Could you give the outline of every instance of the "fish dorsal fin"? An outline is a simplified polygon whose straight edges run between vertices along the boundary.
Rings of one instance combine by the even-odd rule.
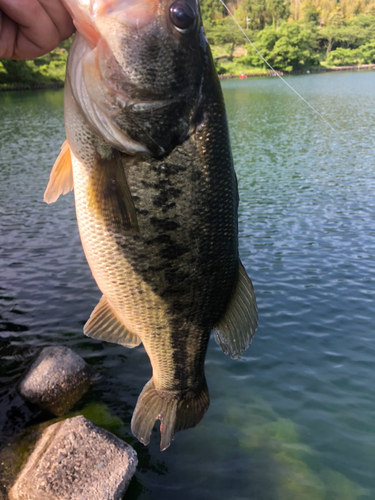
[[[117,318],[104,294],[101,299],[93,311],[89,319],[84,326],[84,334],[95,339],[122,345],[129,348],[133,348],[139,345],[141,342],[140,338],[128,331],[121,321]]]
[[[49,204],[54,202],[58,199],[60,195],[64,195],[73,190],[73,177],[71,156],[69,144],[67,140],[65,140],[61,147],[61,151],[56,160],[51,171],[48,184],[44,194],[44,201]]]
[[[214,336],[216,341],[220,346],[225,354],[229,354],[231,358],[236,359],[247,349],[251,342],[257,327],[257,306],[253,286],[240,260],[239,263],[238,282],[224,314],[214,326]]]

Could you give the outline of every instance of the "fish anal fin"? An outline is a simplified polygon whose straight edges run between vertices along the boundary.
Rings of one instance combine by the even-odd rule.
[[[49,181],[44,194],[44,201],[49,204],[54,202],[58,199],[60,195],[64,195],[73,190],[73,178],[71,154],[69,144],[67,140],[65,140],[61,147],[61,151],[56,160],[51,171]]]
[[[89,189],[90,194],[88,202],[91,209],[96,211],[97,217],[102,217],[107,228],[116,234],[123,235],[139,232],[136,210],[130,189],[127,180],[121,156],[118,151],[112,149],[112,153],[109,158],[104,158],[97,154],[95,160],[95,165],[90,180],[91,185]]]
[[[214,326],[214,336],[216,341],[220,346],[225,354],[229,354],[231,358],[236,359],[248,348],[256,331],[258,319],[256,299],[252,283],[245,270],[240,260],[237,283],[225,312],[218,322]]]
[[[136,335],[128,331],[121,321],[117,318],[104,294],[101,299],[93,311],[89,319],[84,326],[84,334],[95,339],[119,344],[129,348],[133,348],[139,345],[141,342],[140,338]]]
[[[160,429],[161,437],[160,448],[162,452],[169,447],[174,437],[175,432],[187,429],[193,427],[198,424],[207,410],[209,405],[209,396],[208,389],[205,378],[196,392],[192,392],[175,395],[157,391],[152,378],[144,387],[138,399],[131,423],[131,429],[134,436],[145,445],[149,444],[152,430],[155,424],[156,420],[160,420]]]

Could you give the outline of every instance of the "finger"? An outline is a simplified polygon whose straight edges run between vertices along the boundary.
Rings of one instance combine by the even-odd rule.
[[[5,22],[1,31],[0,40],[0,46],[6,44],[8,54],[10,50],[9,45],[13,42],[13,51],[11,56],[6,56],[18,59],[26,59],[38,57],[48,52],[57,46],[61,40],[68,37],[73,31],[73,25],[70,17],[62,5],[58,0],[51,0],[43,5],[38,0],[0,0],[0,7],[5,14]],[[9,32],[14,36],[10,39],[5,37],[5,35],[9,36]],[[4,25],[7,31],[4,34]],[[13,35],[16,29],[16,36]]]
[[[0,58],[12,58],[14,50],[15,43],[17,36],[17,27],[14,22],[10,19],[5,14],[0,11]]]
[[[72,18],[63,5],[60,0],[50,1],[52,0],[39,0],[41,4],[55,26],[58,32],[60,37],[60,41],[64,40],[70,37],[75,30]]]

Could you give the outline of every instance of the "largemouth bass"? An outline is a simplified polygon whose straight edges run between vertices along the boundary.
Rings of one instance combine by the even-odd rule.
[[[140,394],[131,422],[132,433],[143,443],[148,444],[156,420],[160,420],[161,450],[168,448],[176,431],[193,427],[201,420],[209,405],[209,397],[204,370],[204,363],[210,332],[214,330],[216,340],[226,353],[235,359],[249,346],[257,326],[257,310],[253,287],[238,256],[238,191],[231,153],[223,96],[201,20],[197,0],[64,0],[78,29],[69,54],[65,91],[65,122],[67,139],[53,168],[44,201],[51,202],[74,187],[77,221],[84,251],[94,277],[103,295],[83,329],[89,337],[132,347],[143,344],[152,364],[152,377]]]

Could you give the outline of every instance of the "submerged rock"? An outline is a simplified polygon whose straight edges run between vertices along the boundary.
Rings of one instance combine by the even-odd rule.
[[[43,433],[9,493],[9,500],[114,500],[121,499],[128,486],[136,468],[138,462],[136,453],[133,448],[112,434],[96,425],[82,416],[78,416],[57,423],[47,428]]]
[[[277,493],[277,500],[359,500],[367,491],[341,474],[325,466],[317,459],[316,452],[301,441],[297,425],[289,419],[277,418],[276,420],[245,428],[239,441],[240,447],[247,450],[253,458],[258,455],[263,457],[263,470],[268,481]]]
[[[68,412],[71,407],[79,400],[88,389],[93,381],[97,378],[97,373],[93,368],[86,364],[83,359],[68,347],[57,346],[44,348],[31,367],[19,386],[19,392],[24,399],[45,409],[57,416],[61,416]]]

